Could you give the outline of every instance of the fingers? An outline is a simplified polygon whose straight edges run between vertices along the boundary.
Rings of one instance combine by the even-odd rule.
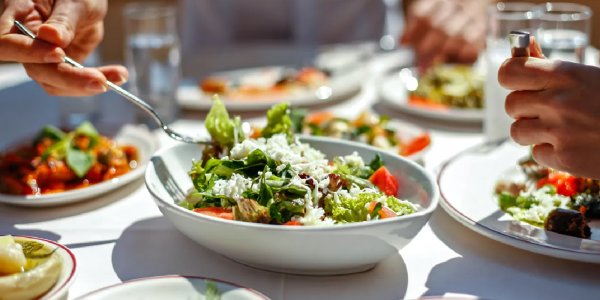
[[[83,12],[80,5],[79,5],[74,1],[56,1],[49,17],[44,24],[41,25],[37,34],[37,38],[58,46],[65,49],[71,42],[74,39],[76,30]]]
[[[106,77],[106,79],[116,84],[121,85],[128,81],[128,73],[127,69],[123,66],[117,65],[111,65],[107,66],[104,66],[96,68]]]
[[[519,57],[506,60],[501,66],[498,72],[498,79],[501,85],[507,89],[512,90],[542,90],[553,86],[557,86],[556,81],[556,76],[555,72],[559,66],[561,62],[536,58]]]
[[[532,155],[535,161],[542,165],[552,168],[557,169],[562,169],[559,164],[557,160],[557,156],[554,147],[550,144],[540,144],[538,145],[534,145],[532,149]]]
[[[511,126],[510,133],[513,140],[517,143],[521,145],[552,144],[554,144],[555,140],[555,136],[553,134],[553,128],[546,124],[543,120],[535,118],[536,119],[520,119],[514,122]]]
[[[62,49],[39,40],[35,40],[20,34],[7,34],[0,37],[0,61],[9,61],[25,63],[57,63],[62,62],[65,55],[64,51]]]
[[[98,68],[76,68],[64,63],[58,64],[25,64],[26,71],[30,77],[42,85],[42,86],[49,94],[57,96],[87,96],[99,94],[107,91],[106,79],[107,79],[117,84],[121,84],[125,82],[127,78],[127,72],[123,66],[106,66]]]
[[[506,113],[513,119],[530,118],[539,118],[541,113],[545,110],[547,102],[539,91],[513,91],[506,97],[505,106]]]

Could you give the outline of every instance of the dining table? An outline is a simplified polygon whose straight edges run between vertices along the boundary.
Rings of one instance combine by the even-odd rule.
[[[436,297],[471,299],[600,299],[600,265],[546,256],[515,248],[481,235],[461,224],[438,206],[429,221],[409,244],[368,271],[355,274],[331,276],[312,276],[278,273],[254,268],[236,262],[194,242],[182,234],[162,215],[146,187],[143,176],[131,183],[102,195],[81,202],[55,207],[23,207],[0,204],[0,234],[34,236],[56,241],[71,249],[77,260],[77,273],[67,295],[70,300],[101,288],[140,278],[172,274],[200,276],[232,282],[259,291],[272,299],[300,300],[307,299],[426,299]],[[427,119],[398,111],[381,101],[378,91],[378,82],[389,66],[401,64],[408,59],[403,51],[374,53],[365,63],[367,67],[362,89],[349,98],[309,108],[313,110],[328,110],[345,117],[354,117],[363,111],[370,111],[425,128],[430,133],[432,143],[420,162],[434,175],[443,163],[455,155],[485,141],[481,122],[455,122]],[[46,124],[59,124],[61,107],[66,99],[47,95],[42,88],[28,78],[21,65],[15,64],[0,65],[0,150],[35,133]],[[109,131],[136,120],[136,109],[117,95],[109,92],[95,97],[100,114],[96,121]],[[204,111],[182,110],[178,119],[171,124],[173,128],[187,134],[203,132]],[[178,144],[156,129],[153,136],[161,148]],[[250,122],[262,122],[264,113],[241,115]],[[186,78],[193,78],[193,67],[188,67]]]

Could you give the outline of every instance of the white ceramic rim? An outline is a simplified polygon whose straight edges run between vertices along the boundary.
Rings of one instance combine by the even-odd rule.
[[[275,231],[319,231],[323,232],[344,230],[356,228],[376,227],[389,223],[397,222],[432,214],[438,205],[440,195],[434,175],[428,170],[413,161],[394,153],[389,152],[361,143],[324,137],[302,136],[301,141],[310,144],[310,140],[325,142],[343,143],[349,143],[358,148],[362,148],[378,153],[384,153],[394,156],[415,168],[421,169],[423,174],[433,186],[432,193],[430,196],[430,203],[428,207],[411,214],[397,217],[384,219],[373,222],[359,222],[339,225],[325,226],[286,226],[245,222],[230,220],[199,214],[175,204],[173,199],[164,199],[155,193],[146,179],[145,181],[146,187],[152,196],[164,205],[187,217],[204,219],[204,221],[226,225],[247,228],[252,228]],[[152,156],[160,156],[179,145],[173,145],[173,146],[161,149]],[[148,178],[148,173],[151,168],[147,168],[145,178]]]
[[[487,144],[501,143],[507,139],[487,142],[473,146],[457,154],[449,159],[440,166],[436,181],[440,190],[441,205],[448,214],[456,220],[470,229],[489,238],[505,244],[511,246],[524,250],[544,255],[565,259],[589,262],[600,263],[600,253],[583,252],[572,249],[568,249],[552,245],[536,243],[516,236],[505,233],[480,223],[472,219],[453,206],[449,200],[444,195],[440,183],[445,169],[459,158]]]
[[[130,280],[123,282],[100,288],[94,291],[85,294],[74,299],[78,299],[83,300],[87,298],[117,287],[121,287],[127,285],[134,285],[140,282],[149,281],[160,281],[164,279],[177,278],[198,280],[207,281],[212,281],[217,282],[237,288],[241,288],[253,294],[266,300],[270,300],[270,298],[260,292],[250,288],[234,283],[222,280],[206,277],[201,276],[185,275],[163,275],[159,276],[155,276],[139,278]]]

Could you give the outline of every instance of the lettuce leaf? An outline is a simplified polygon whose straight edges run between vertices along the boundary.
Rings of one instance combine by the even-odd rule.
[[[332,219],[338,222],[343,223],[366,221],[369,213],[368,208],[369,203],[376,200],[382,196],[376,193],[359,193],[355,198],[341,196],[339,198],[339,202],[334,201],[332,196],[326,203],[326,211],[331,210]]]
[[[215,96],[213,104],[205,120],[205,126],[214,141],[223,147],[230,148],[237,142],[241,141],[246,137],[242,129],[240,118],[237,117],[231,120],[225,106],[221,100]]]
[[[288,107],[288,103],[281,103],[272,107],[267,113],[267,125],[262,129],[261,133],[263,137],[268,138],[274,135],[283,133],[291,138],[293,135],[293,126]]]

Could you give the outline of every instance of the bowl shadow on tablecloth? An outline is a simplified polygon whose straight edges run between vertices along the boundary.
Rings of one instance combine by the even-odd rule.
[[[0,204],[1,215],[0,220],[0,234],[26,235],[44,238],[56,241],[62,236],[53,232],[44,230],[22,229],[16,228],[16,224],[33,223],[42,222],[77,215],[107,206],[124,198],[138,190],[143,183],[143,179],[138,179],[124,186],[97,197],[88,199],[81,202],[65,205],[53,207],[21,207],[4,204]]]
[[[439,207],[430,220],[430,226],[436,236],[460,256],[439,264],[432,269],[426,283],[428,290],[424,295],[441,295],[447,293],[454,293],[476,295],[485,299],[535,299],[545,295],[554,299],[569,299],[582,294],[581,288],[587,286],[594,287],[600,280],[600,273],[596,264],[571,261],[541,255],[518,249],[490,239],[470,230],[452,218]],[[567,287],[559,284],[553,286],[552,282],[560,282],[566,279],[581,284]],[[538,286],[544,286],[544,290],[539,290]]]
[[[401,256],[395,255],[385,260],[372,270],[356,274],[337,276],[305,276],[284,274],[257,269],[240,264],[202,246],[197,244],[182,234],[164,217],[156,217],[138,221],[125,229],[115,245],[112,255],[112,263],[116,274],[122,281],[151,276],[173,274],[203,276],[232,282],[255,289],[274,299],[306,299],[307,295],[315,299],[369,299],[376,295],[378,299],[402,299],[406,293],[408,281],[407,268]]]

